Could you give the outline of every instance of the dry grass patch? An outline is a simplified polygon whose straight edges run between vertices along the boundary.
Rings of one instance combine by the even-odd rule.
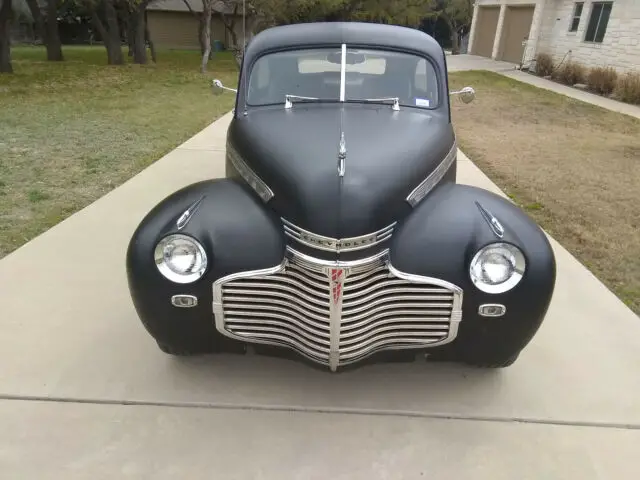
[[[40,48],[13,48],[15,76],[0,76],[0,252],[0,258],[114,188],[184,141],[233,107],[234,95],[212,96],[211,78],[218,75],[227,85],[237,82],[237,72],[232,55],[220,54],[210,68],[211,76],[199,75],[199,53],[184,51],[160,51],[158,65],[107,66],[104,47],[71,47],[64,50],[66,61],[61,63],[43,62],[44,50]]]
[[[640,120],[606,110],[489,72],[459,72],[450,74],[451,89],[472,85],[477,90],[477,101],[469,105],[453,103],[453,117],[461,148],[507,193],[636,312],[640,312]]]

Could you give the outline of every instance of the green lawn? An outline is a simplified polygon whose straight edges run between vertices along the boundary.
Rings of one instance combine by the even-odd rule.
[[[116,187],[234,107],[234,95],[213,96],[211,92],[211,79],[217,77],[230,86],[237,82],[237,70],[231,54],[217,54],[206,76],[199,73],[199,53],[190,51],[158,51],[158,65],[107,66],[104,47],[64,47],[65,63],[44,62],[44,49],[33,47],[12,48],[15,75],[0,75],[0,258]]]
[[[450,74],[451,89],[457,89],[468,84],[477,89],[476,101],[468,105],[453,103],[453,119],[461,149],[497,184],[518,203],[548,232],[583,263],[636,313],[640,312],[640,120],[525,84],[494,73],[473,71]]]

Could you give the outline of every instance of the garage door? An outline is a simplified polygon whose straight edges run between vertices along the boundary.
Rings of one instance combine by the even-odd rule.
[[[508,7],[505,13],[503,32],[499,57],[501,60],[520,64],[524,50],[523,40],[527,39],[529,35],[535,7]]]
[[[480,7],[477,14],[475,35],[472,52],[474,54],[491,58],[500,11],[500,7]]]

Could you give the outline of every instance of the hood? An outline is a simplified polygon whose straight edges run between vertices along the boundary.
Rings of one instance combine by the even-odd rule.
[[[255,110],[234,120],[229,131],[229,140],[247,163],[274,192],[271,205],[279,215],[298,226],[316,234],[337,238],[360,236],[379,230],[396,221],[410,210],[405,198],[441,162],[453,144],[454,136],[451,124],[439,114],[406,108],[394,112],[388,105],[297,105],[288,111],[282,108]],[[340,141],[343,133],[346,150],[343,177],[338,174]]]

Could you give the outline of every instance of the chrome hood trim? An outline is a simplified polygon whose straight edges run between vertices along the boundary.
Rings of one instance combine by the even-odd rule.
[[[407,196],[406,200],[413,208],[424,199],[442,179],[457,158],[457,141],[454,141],[453,146],[440,164],[436,167],[434,171],[430,174]]]
[[[283,218],[281,218],[284,228],[285,235],[290,238],[303,245],[320,250],[338,253],[356,251],[371,247],[390,239],[392,235],[397,222],[395,222],[375,232],[360,236],[338,239],[324,236],[316,234],[302,228]]]
[[[269,202],[274,196],[274,193],[267,185],[247,164],[231,144],[227,143],[226,148],[226,155],[229,160],[237,171],[247,183],[260,197],[265,203]]]

